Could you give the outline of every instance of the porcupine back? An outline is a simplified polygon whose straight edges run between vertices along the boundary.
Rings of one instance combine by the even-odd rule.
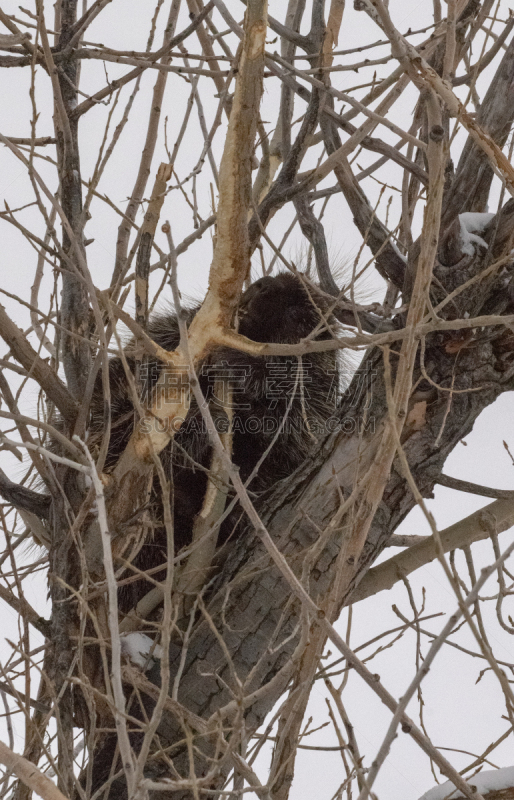
[[[232,388],[233,463],[239,467],[241,478],[246,481],[267,449],[274,443],[248,488],[256,500],[268,489],[291,474],[314,451],[325,431],[325,423],[335,410],[338,382],[337,356],[332,352],[308,354],[302,358],[279,356],[252,357],[228,348],[219,348],[208,357],[198,370],[200,386],[213,411],[221,411],[212,395],[214,378],[228,378]],[[310,334],[321,322],[323,313],[310,297],[299,278],[287,272],[273,277],[264,277],[252,284],[241,298],[238,331],[256,342],[296,343]],[[211,456],[211,446],[200,408],[193,402],[185,421],[173,441],[160,456],[173,487],[174,537],[176,551],[190,543],[195,518],[202,506]],[[113,468],[132,434],[136,417],[121,358],[112,358],[109,364],[112,426],[105,471]],[[133,563],[140,570],[144,571],[166,563],[166,537],[162,522],[162,505],[159,480],[155,478],[152,496],[153,536],[142,547]],[[176,315],[172,310],[152,316],[147,333],[160,346],[170,351],[179,345],[179,329]],[[99,374],[91,405],[90,446],[99,441],[104,427],[102,378]],[[127,612],[152,587],[142,579],[120,589],[120,607]],[[242,514],[237,510],[221,526],[219,541],[223,542],[237,530],[236,522]],[[148,392],[158,379],[162,364],[150,358],[146,366]],[[199,306],[186,310],[188,325],[198,310]],[[324,325],[315,339],[331,338]],[[128,358],[129,368],[134,369],[134,361]]]

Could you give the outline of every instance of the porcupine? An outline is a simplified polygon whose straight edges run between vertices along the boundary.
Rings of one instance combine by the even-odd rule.
[[[301,361],[294,357],[275,356],[253,357],[232,349],[218,347],[198,369],[199,383],[205,397],[212,404],[212,380],[218,373],[228,378],[234,388],[232,402],[233,460],[245,482],[265,452],[276,439],[249,486],[249,490],[256,499],[280,480],[288,477],[312,453],[325,429],[326,420],[334,414],[338,388],[338,361],[334,351],[307,354]],[[296,343],[320,327],[314,338],[329,339],[331,334],[323,320],[325,301],[307,291],[301,279],[291,273],[282,273],[274,277],[268,276],[255,281],[241,297],[238,332],[257,342]],[[202,506],[212,451],[209,438],[199,407],[194,402],[180,430],[161,456],[166,472],[172,474],[175,547],[177,551],[190,543],[195,518]],[[109,363],[112,428],[104,471],[110,471],[127,445],[136,417],[121,358],[112,358]],[[161,484],[156,476],[153,485],[151,501],[154,531],[132,562],[142,572],[166,562],[166,537],[162,521]],[[160,346],[171,352],[179,345],[179,329],[176,313],[172,310],[152,316],[147,333]],[[90,446],[100,439],[104,425],[104,404],[101,375],[99,375],[91,403]],[[141,579],[120,588],[120,610],[129,611],[152,586]],[[162,368],[161,363],[151,359],[146,364],[147,389],[150,393]],[[218,542],[223,542],[233,534],[236,521],[242,514],[231,514],[221,526]],[[187,325],[192,321],[199,305],[185,311]],[[134,361],[128,357],[130,369],[134,368]]]

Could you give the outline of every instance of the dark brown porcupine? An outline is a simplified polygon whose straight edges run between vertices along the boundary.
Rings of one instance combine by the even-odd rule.
[[[233,461],[245,482],[269,447],[273,444],[248,487],[256,502],[265,491],[290,475],[313,452],[326,429],[326,420],[334,414],[338,391],[337,357],[333,351],[308,355],[301,359],[280,356],[252,357],[229,348],[218,348],[198,369],[199,384],[215,419],[226,424],[227,418],[213,396],[212,389],[216,376],[228,380],[232,388]],[[241,297],[238,331],[255,342],[296,343],[318,329],[315,339],[331,338],[324,321],[320,298],[311,298],[299,277],[288,273],[258,279]],[[180,430],[160,456],[173,488],[174,535],[176,551],[190,543],[195,518],[202,506],[211,458],[211,444],[200,409],[194,402]],[[109,364],[112,426],[105,471],[111,471],[126,446],[134,428],[136,417],[122,362],[114,357]],[[152,495],[153,536],[141,548],[133,562],[138,570],[144,571],[167,563],[166,538],[162,522],[162,505],[159,480],[155,478]],[[154,315],[148,326],[148,333],[157,344],[170,352],[179,345],[178,321],[174,311]],[[102,379],[99,375],[91,406],[90,446],[100,439],[104,427]],[[127,612],[152,587],[142,579],[120,589],[120,609]],[[161,372],[162,363],[149,359],[144,368],[145,393],[150,394]],[[218,543],[225,542],[236,531],[241,512],[236,508],[221,525]],[[188,325],[198,311],[196,307],[186,311]],[[129,367],[134,370],[134,362],[128,358]],[[153,573],[154,580],[163,576]]]

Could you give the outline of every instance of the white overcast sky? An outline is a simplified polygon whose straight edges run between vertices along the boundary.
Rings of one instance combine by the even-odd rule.
[[[507,729],[500,686],[489,670],[476,684],[483,663],[446,646],[423,684],[424,718],[427,733],[436,746],[478,754]],[[504,439],[514,452],[514,395],[505,395],[483,414],[465,443],[459,444],[446,463],[445,472],[464,479],[506,489],[514,488],[514,468],[503,445]],[[105,173],[99,190],[122,207],[133,186],[146,129],[146,120],[156,73],[148,70],[136,100],[132,118]],[[400,733],[374,788],[381,800],[415,800],[435,783],[428,760],[407,735]],[[153,3],[148,0],[113,0],[89,31],[86,39],[124,50],[145,48]],[[391,717],[367,687],[352,673],[343,695],[366,765],[372,761]],[[329,799],[345,776],[339,753],[301,750],[298,758],[292,800]],[[409,619],[413,615],[405,588],[401,585],[355,606],[350,644],[354,647],[401,623],[391,607],[395,604]],[[26,298],[34,277],[36,255],[16,229],[1,220],[0,288]],[[104,288],[110,283],[119,217],[102,200],[95,200],[85,235],[95,240],[87,249],[90,268],[97,286]],[[0,90],[0,131],[7,136],[30,136],[29,72],[3,69]],[[411,581],[418,609],[426,592],[424,614],[444,613],[423,625],[436,634],[455,607],[452,591],[439,565],[432,564],[414,574]],[[412,631],[370,663],[392,695],[400,697],[414,675],[416,635]],[[329,204],[324,223],[334,261],[345,262],[357,253],[361,241],[344,201],[339,196]],[[179,259],[179,281],[182,292],[200,299],[204,291],[213,247],[209,231]],[[14,209],[33,199],[25,168],[3,147],[0,151],[0,196]],[[488,500],[439,488],[428,503],[440,530],[486,504]],[[102,105],[83,118],[80,130],[83,179],[91,177],[108,109]],[[364,13],[356,13],[348,1],[338,46],[346,49],[383,38]],[[163,116],[168,118],[168,142],[172,145],[176,138],[190,90],[180,78],[170,74],[163,106]],[[392,19],[403,32],[432,23],[432,1],[389,0]],[[193,231],[192,215],[177,190],[167,196],[160,219],[170,219],[175,245]],[[485,614],[491,622],[491,646],[497,658],[514,664],[514,640],[495,623],[494,604],[487,604]],[[202,142],[196,110],[177,164],[182,179],[194,165]],[[52,111],[48,78],[38,69],[38,135],[52,135]],[[83,62],[81,89],[90,93],[105,85],[105,76],[100,62]],[[2,603],[0,658],[11,651],[5,639],[18,639],[17,622],[14,612]],[[210,175],[206,167],[197,184],[199,212],[204,219],[211,214]],[[315,727],[327,720],[324,686],[315,685],[309,710]],[[396,105],[393,120],[407,128],[417,94],[411,87]],[[276,119],[278,97],[276,81],[266,81],[262,112],[263,121]],[[430,534],[428,526],[419,510],[413,510],[398,532],[408,534]],[[217,104],[209,78],[202,78],[200,84],[208,129],[212,121]],[[335,83],[341,90],[369,80],[370,71],[336,73]],[[514,765],[514,754],[511,737],[490,756],[495,766]],[[277,243],[293,216],[290,207],[276,215],[268,230]],[[29,600],[47,614],[45,581],[35,580]],[[478,567],[493,559],[491,544],[486,542],[472,546]],[[29,325],[27,312],[6,296],[0,299],[23,327]],[[328,726],[308,739],[308,744],[335,745],[334,733]],[[285,256],[299,262],[303,245],[297,232],[285,247]],[[444,751],[447,758],[460,770],[474,759],[462,752]],[[39,159],[36,165],[52,189],[56,189],[54,168]],[[152,177],[159,162],[166,159],[162,129],[152,169]],[[23,219],[44,236],[41,220],[28,208]],[[371,177],[362,184],[373,202],[377,199],[380,187]],[[270,13],[283,20],[285,0],[270,0]],[[23,17],[16,0],[3,0],[1,7],[7,13]],[[243,7],[239,0],[227,0],[226,4],[238,21],[242,19]],[[464,629],[455,640],[476,652],[477,646]],[[364,290],[380,297],[381,281],[371,278]],[[110,80],[131,68],[107,64]],[[23,722],[17,716],[16,745],[23,747]],[[376,160],[376,154],[362,153],[357,162],[364,167]],[[398,185],[399,170],[391,166],[386,179]],[[218,156],[224,139],[222,129],[215,138],[214,151]],[[398,194],[392,193],[391,219],[398,214]],[[387,45],[372,51],[372,59],[390,53]],[[499,18],[507,18],[510,2],[502,0]],[[376,134],[394,143],[393,134],[378,128]],[[47,282],[40,296],[43,305],[52,286]],[[196,38],[187,43],[191,53],[199,52]],[[392,70],[392,63],[377,68],[382,76]],[[342,634],[346,629],[346,611],[338,624]],[[415,700],[408,711],[419,722]],[[502,547],[512,540],[510,532],[501,536]],[[52,19],[52,3],[45,2],[48,21]],[[4,460],[16,477],[16,461]],[[494,594],[496,586],[491,580],[484,593]],[[182,12],[177,31],[189,22]],[[487,74],[477,86],[483,96]],[[24,7],[34,10],[34,0],[25,0]],[[266,764],[261,758],[262,779],[266,780]],[[30,397],[25,399],[24,411],[30,414]],[[159,232],[157,241],[165,248],[164,236]],[[53,147],[40,152],[53,157]],[[303,112],[302,102],[297,103],[297,115]],[[381,213],[391,193],[386,191]],[[160,46],[162,25],[155,40]],[[335,183],[331,176],[324,185]],[[458,157],[458,136],[454,158]]]

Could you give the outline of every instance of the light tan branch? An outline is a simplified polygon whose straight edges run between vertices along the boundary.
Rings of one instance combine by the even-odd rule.
[[[16,754],[0,740],[0,762],[6,766],[9,771],[14,772],[21,781],[40,796],[44,800],[68,800],[51,780],[45,775],[32,763],[20,755]]]
[[[404,577],[437,558],[437,546],[433,535],[425,539],[368,571],[353,593],[349,602],[355,603],[388,589]],[[497,500],[441,532],[440,537],[444,553],[467,546],[474,542],[489,538],[491,531],[502,532],[514,525],[514,498]]]

